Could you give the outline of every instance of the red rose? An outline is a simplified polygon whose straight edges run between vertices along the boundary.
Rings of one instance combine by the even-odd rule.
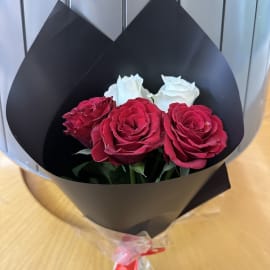
[[[226,147],[227,135],[223,128],[222,121],[217,116],[213,115],[211,110],[207,107],[202,105],[194,105],[189,107],[185,104],[174,103],[170,105],[168,113],[164,117],[164,126],[166,135],[164,141],[164,151],[175,164],[181,167],[196,169],[200,169],[206,166],[206,160],[213,157],[221,152]]]
[[[129,101],[113,110],[105,120],[103,120],[101,124],[93,130],[92,135],[93,147],[91,152],[94,160],[98,162],[109,161],[114,165],[127,164],[132,164],[141,161],[147,153],[159,147],[163,144],[163,132],[162,119],[163,113],[158,109],[159,108],[148,100],[141,98],[127,100]]]
[[[62,124],[66,127],[65,133],[72,136],[82,143],[85,147],[91,148],[92,144],[91,139],[91,132],[94,127],[99,124],[105,118],[106,118],[111,111],[116,105],[112,98],[102,97],[96,97],[85,100],[79,103],[77,107],[74,108],[69,112],[63,115],[63,117],[66,121]]]

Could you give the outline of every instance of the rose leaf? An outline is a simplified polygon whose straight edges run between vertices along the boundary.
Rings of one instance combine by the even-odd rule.
[[[91,149],[88,148],[84,149],[83,149],[73,154],[76,155],[80,154],[83,155],[91,155]]]
[[[144,172],[145,168],[145,164],[143,162],[140,162],[130,165],[130,169],[139,174],[145,177],[146,177],[145,173]]]
[[[76,178],[77,177],[78,177],[81,171],[82,170],[87,166],[88,166],[90,162],[88,161],[86,162],[85,162],[73,168],[72,171]]]
[[[173,171],[172,172],[175,170],[176,165],[174,163],[170,162],[169,163],[165,163],[165,164],[159,176],[156,180],[155,182],[157,183],[161,181],[161,179],[164,174],[165,173]]]

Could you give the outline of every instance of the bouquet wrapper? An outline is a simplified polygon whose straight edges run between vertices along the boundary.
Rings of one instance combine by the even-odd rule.
[[[150,262],[148,261],[147,256],[158,254],[164,252],[169,245],[167,230],[154,238],[151,238],[147,232],[143,231],[136,235],[127,234],[107,229],[85,218],[78,229],[75,227],[81,237],[82,237],[98,248],[105,256],[110,258],[114,263],[114,270],[152,270],[153,268]]]
[[[148,256],[155,255],[162,253],[174,245],[174,241],[169,238],[170,229],[177,226],[181,226],[182,223],[189,222],[195,223],[206,218],[208,219],[213,218],[222,211],[222,201],[219,197],[219,203],[206,208],[204,207],[190,211],[186,214],[179,218],[167,229],[153,238],[145,231],[143,231],[136,235],[127,234],[107,229],[97,224],[86,218],[80,219],[80,223],[72,225],[80,237],[82,237],[100,250],[102,254],[111,259],[114,263],[114,270],[152,270],[154,269],[151,263],[148,259]]]
[[[116,41],[112,41],[97,29],[59,1],[55,6],[25,58],[13,82],[7,102],[7,117],[10,128],[16,139],[34,160],[49,173],[51,177],[71,199],[86,217],[105,228],[135,235],[145,230],[152,238],[163,231],[182,214],[226,190],[230,187],[224,159],[239,145],[243,135],[243,124],[241,104],[236,83],[231,70],[220,52],[208,37],[184,10],[178,6],[175,0],[152,0],[147,5]],[[114,83],[119,75],[129,75],[139,73],[144,79],[144,87],[158,91],[162,83],[160,74],[180,76],[189,81],[195,81],[201,92],[196,102],[210,107],[222,120],[229,138],[227,148],[219,155],[209,161],[206,168],[183,177],[157,183],[150,183],[134,185],[105,185],[84,183],[67,180],[74,162],[74,153],[82,148],[73,138],[63,135],[62,115],[76,105],[81,100],[96,96],[102,96],[109,86]]]

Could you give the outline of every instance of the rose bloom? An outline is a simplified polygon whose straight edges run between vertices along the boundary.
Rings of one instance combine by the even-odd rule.
[[[82,143],[85,147],[91,148],[92,144],[91,137],[91,132],[94,127],[99,124],[105,118],[106,118],[111,111],[116,105],[112,98],[102,97],[95,97],[81,102],[74,108],[69,112],[68,112],[62,116],[66,120],[63,124],[66,128],[65,133],[72,136]]]
[[[196,86],[194,82],[192,83],[189,82],[181,78],[181,76],[178,77],[168,76],[161,75],[162,79],[164,83],[163,85],[158,92],[154,95],[152,95],[154,102],[160,109],[166,112],[167,112],[170,105],[172,103],[178,102],[179,103],[184,103],[188,105],[189,106],[191,106],[195,100],[199,95],[199,90]]]
[[[91,153],[94,160],[98,162],[108,161],[115,165],[130,164],[136,163],[142,160],[147,153],[159,147],[163,144],[163,127],[162,123],[163,113],[153,104],[149,100],[141,98],[129,100],[124,104],[114,109],[102,123],[93,130],[92,135],[93,147]]]
[[[223,128],[222,121],[217,116],[212,114],[212,112],[208,107],[201,105],[194,105],[189,108],[186,104],[174,103],[170,105],[168,113],[164,117],[164,126],[165,132],[164,149],[165,154],[177,165],[185,168],[200,169],[206,166],[207,159],[211,158],[217,155],[226,147],[227,135]]]
[[[112,97],[114,101],[115,101],[117,106],[119,106],[125,103],[130,99],[134,99],[140,97],[148,99],[151,101],[151,97],[152,95],[148,90],[143,87],[143,80],[137,73],[134,77],[134,75],[129,76],[125,76],[122,78],[119,76],[116,83],[110,86],[108,90],[104,93],[104,96],[108,97]]]

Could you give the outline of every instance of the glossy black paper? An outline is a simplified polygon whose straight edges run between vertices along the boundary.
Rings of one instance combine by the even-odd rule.
[[[60,2],[57,3],[19,69],[10,91],[7,106],[7,116],[10,127],[17,140],[36,162],[51,173],[52,177],[80,209],[82,213],[100,225],[116,230],[134,233],[145,230],[154,235],[163,230],[182,213],[198,205],[229,188],[228,178],[224,160],[239,144],[243,135],[243,124],[240,100],[237,87],[232,73],[223,56],[208,37],[182,8],[178,6],[175,0],[152,0],[115,42],[111,41],[98,30]],[[60,177],[67,174],[73,165],[72,154],[83,147],[73,139],[63,134],[62,115],[82,100],[94,96],[102,96],[111,84],[115,83],[119,75],[129,75],[138,73],[144,78],[144,87],[157,92],[162,84],[160,74],[180,76],[189,81],[195,81],[202,93],[195,103],[208,105],[222,120],[229,137],[228,146],[222,154],[210,161],[205,169],[185,177],[164,182],[134,185],[96,185],[71,181]]]

